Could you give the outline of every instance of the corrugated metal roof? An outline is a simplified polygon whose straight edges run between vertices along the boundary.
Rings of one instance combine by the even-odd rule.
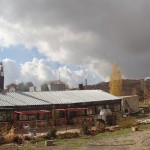
[[[103,91],[99,90],[75,90],[71,91],[57,91],[53,92],[49,91],[43,92],[26,92],[24,93],[32,97],[41,99],[47,101],[52,104],[65,104],[78,103],[91,102],[104,101],[113,100],[117,100],[121,99],[117,97]]]
[[[27,96],[21,93],[17,93],[11,92],[13,93],[8,93],[0,94],[0,106],[21,106],[36,105],[47,105],[50,103],[48,102],[44,102],[41,100],[36,99],[38,98],[33,98],[29,96]]]
[[[38,105],[45,105],[58,104],[62,104],[81,103],[91,102],[104,101],[113,100],[117,100],[121,99],[117,97],[103,91],[99,90],[75,90],[73,91],[57,91],[35,92],[31,92],[13,93],[14,92],[10,93],[0,94],[0,106],[19,106]]]

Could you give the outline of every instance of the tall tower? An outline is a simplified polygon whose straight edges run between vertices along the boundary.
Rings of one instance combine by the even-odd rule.
[[[4,74],[3,65],[1,61],[0,64],[0,92],[2,92],[4,88]]]

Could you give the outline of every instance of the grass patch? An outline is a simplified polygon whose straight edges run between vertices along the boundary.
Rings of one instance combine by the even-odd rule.
[[[72,148],[72,149],[76,149],[80,147],[89,141],[91,139],[77,138],[74,138],[70,139],[56,139],[54,142],[54,144],[59,145],[63,144],[61,145],[65,144]]]
[[[59,145],[66,143],[67,139],[56,139],[54,142],[54,144]]]
[[[127,129],[123,129],[117,130],[113,132],[108,132],[100,133],[94,136],[90,136],[87,138],[80,138],[64,139],[56,139],[54,142],[54,144],[58,145],[65,144],[72,148],[72,149],[76,149],[86,144],[86,143],[93,142],[93,140],[103,139],[106,138],[126,136],[130,133],[132,132],[131,128],[125,128]]]
[[[29,146],[31,147],[24,147],[17,149],[20,150],[36,150],[36,148]]]
[[[148,114],[140,114],[134,117],[137,119],[140,119],[143,118],[141,119],[146,118],[150,117],[150,116],[149,112]]]
[[[38,142],[44,143],[46,139],[42,137],[41,137],[37,139],[37,143]]]
[[[131,128],[130,128],[127,128],[123,129],[117,130],[113,132],[107,132],[101,133],[95,136],[96,139],[100,139],[113,137],[126,136],[133,131],[131,131]]]
[[[144,125],[139,125],[139,128],[143,130],[150,130],[150,124],[142,124]]]

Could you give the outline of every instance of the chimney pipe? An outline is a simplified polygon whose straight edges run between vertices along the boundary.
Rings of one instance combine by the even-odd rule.
[[[85,79],[85,90],[87,90],[87,79]]]

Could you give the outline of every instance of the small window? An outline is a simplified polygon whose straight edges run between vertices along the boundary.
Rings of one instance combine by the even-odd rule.
[[[125,108],[124,111],[125,114],[129,114],[129,109],[127,108]]]

